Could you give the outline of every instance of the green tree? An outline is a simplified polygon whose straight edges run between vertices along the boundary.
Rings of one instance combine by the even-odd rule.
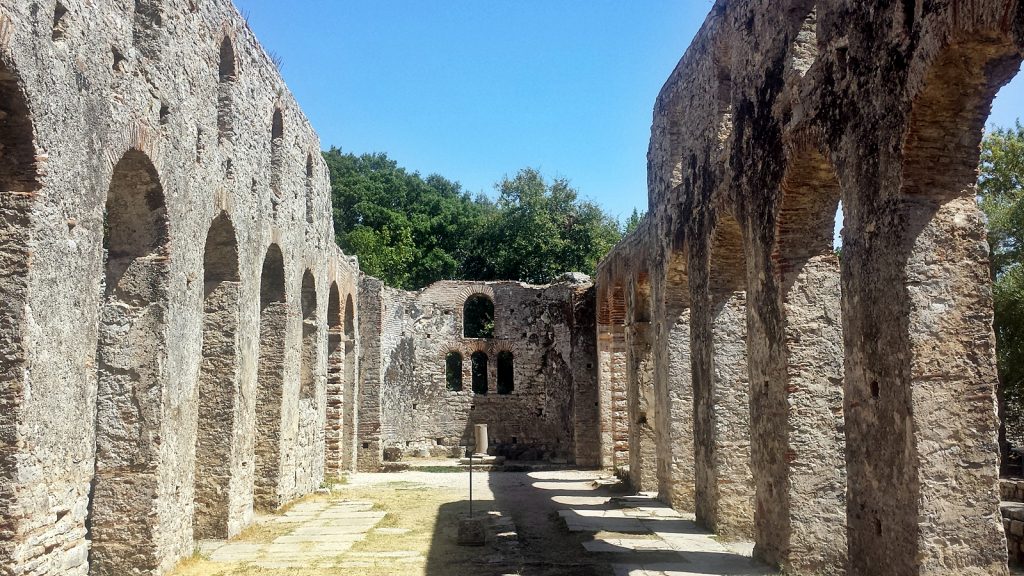
[[[473,272],[481,279],[510,279],[539,284],[549,282],[562,273],[576,271],[592,274],[598,262],[621,237],[618,223],[592,202],[580,200],[577,192],[565,178],[557,178],[548,183],[537,169],[528,168],[519,171],[512,179],[507,177],[497,184],[499,195],[497,203],[498,211],[482,231],[479,244],[486,248],[477,261],[485,265]]]
[[[332,148],[323,154],[331,175],[336,242],[346,251],[360,256],[361,269],[395,287],[413,289],[443,279],[456,279],[464,276],[463,263],[473,248],[471,242],[489,213],[494,211],[494,204],[484,197],[473,197],[462,190],[459,184],[434,174],[423,179],[418,173],[409,173],[384,154],[366,154],[358,156]]]
[[[988,239],[991,249],[991,270],[993,279],[994,319],[999,377],[1000,414],[1005,425],[1000,431],[1000,446],[1004,467],[1009,456],[1007,438],[1019,439],[1024,430],[1024,327],[1024,269],[1021,265],[1024,236],[1024,129],[1018,120],[1013,128],[998,128],[988,132],[983,140],[978,188],[979,202],[988,219]]]
[[[597,263],[620,238],[619,223],[591,202],[582,201],[566,179],[556,179],[548,184],[537,170],[527,169],[496,184],[500,195],[496,203],[483,195],[474,196],[463,191],[459,183],[435,174],[425,178],[405,170],[384,154],[355,155],[333,148],[323,154],[331,175],[336,242],[347,252],[359,255],[362,269],[397,288],[416,289],[442,279],[486,280],[517,280],[542,284],[565,272],[576,271],[592,274]]]
[[[637,208],[634,208],[631,214],[624,224],[623,228],[624,234],[628,234],[632,232],[637,228],[638,228],[641,222],[646,215],[646,212],[640,213]]]
[[[1018,121],[1013,128],[997,128],[987,133],[983,141],[978,189],[980,204],[988,219],[992,272],[994,284],[995,325],[1000,376],[1008,399],[1019,397],[1024,385],[1024,272],[1021,268],[1024,246],[1024,141],[1024,126]]]

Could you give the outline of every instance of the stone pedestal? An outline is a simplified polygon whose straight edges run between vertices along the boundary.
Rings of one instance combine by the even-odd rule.
[[[489,444],[487,424],[477,424],[474,426],[475,446],[474,457],[486,457],[488,452]]]
[[[488,516],[479,516],[477,517],[461,518],[459,522],[457,543],[462,546],[483,546],[486,542]]]

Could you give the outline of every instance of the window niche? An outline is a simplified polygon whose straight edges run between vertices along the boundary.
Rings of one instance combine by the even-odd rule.
[[[472,354],[471,359],[472,389],[474,394],[485,395],[488,393],[488,357],[486,353],[478,351]]]
[[[500,395],[506,395],[511,394],[514,390],[514,358],[512,352],[506,351],[502,351],[497,356],[497,393]]]
[[[453,392],[458,392],[463,390],[463,376],[462,372],[463,358],[459,352],[452,351],[447,354],[445,360],[445,367],[446,389]]]
[[[463,313],[464,337],[469,338],[494,338],[494,304],[489,296],[482,294],[474,294],[465,301]]]

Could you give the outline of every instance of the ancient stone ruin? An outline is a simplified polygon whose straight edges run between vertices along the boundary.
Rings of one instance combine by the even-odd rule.
[[[160,575],[191,554],[198,539],[233,537],[252,522],[255,509],[274,510],[345,472],[377,469],[386,456],[463,455],[476,423],[488,423],[492,455],[621,470],[637,490],[651,491],[724,537],[752,538],[757,558],[795,574],[1007,574],[1007,541],[1000,518],[994,340],[984,221],[973,197],[982,131],[995,92],[1017,72],[1024,50],[1024,3],[1014,0],[865,1],[719,0],[655,102],[649,161],[649,211],[642,224],[603,261],[594,280],[570,274],[549,284],[444,282],[408,294],[367,276],[333,244],[328,177],[317,138],[270,60],[229,0],[3,1],[0,14],[0,575]],[[832,250],[834,216],[843,203],[842,258]],[[1011,556],[1019,556],[1024,528],[1010,538]],[[1017,485],[1003,485],[1003,496],[1016,499]]]

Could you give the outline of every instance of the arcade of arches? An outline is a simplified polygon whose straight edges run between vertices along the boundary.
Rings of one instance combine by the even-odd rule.
[[[1024,52],[1024,3],[1014,0],[867,2],[720,0],[656,98],[648,159],[648,216],[600,264],[594,279],[571,272],[542,287],[513,282],[440,282],[414,293],[397,290],[361,273],[357,261],[334,245],[327,172],[317,136],[248,26],[229,2],[144,1],[76,6],[0,1],[0,575],[164,575],[202,540],[234,538],[262,511],[275,511],[342,475],[379,469],[388,457],[452,457],[466,452],[476,422],[490,425],[492,453],[514,459],[612,470],[725,539],[751,539],[754,557],[789,574],[1007,574],[1007,558],[1021,555],[1024,511],[1001,518],[1000,496],[1024,500],[1024,485],[1000,484],[992,303],[984,219],[974,199],[980,139],[996,91],[1018,72]],[[841,259],[831,247],[839,202],[843,207]]]

